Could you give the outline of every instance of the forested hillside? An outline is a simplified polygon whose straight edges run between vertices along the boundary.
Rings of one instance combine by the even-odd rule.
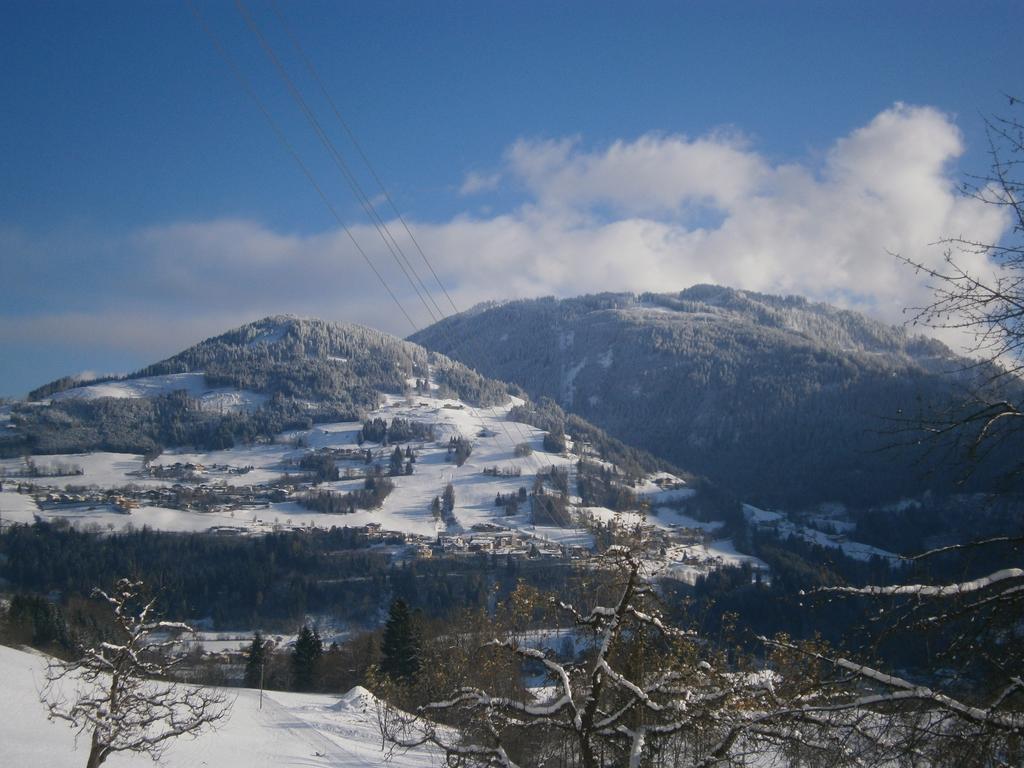
[[[485,379],[463,365],[384,333],[359,326],[277,316],[257,321],[200,343],[176,355],[124,377],[85,381],[65,377],[30,392],[31,403],[13,406],[10,428],[0,438],[0,454],[76,452],[94,450],[145,452],[176,445],[217,448],[321,421],[356,419],[377,406],[380,393],[402,393],[410,381],[429,374],[441,390],[475,405],[491,405],[507,401],[508,391],[504,384]],[[200,389],[241,390],[251,394],[251,407],[233,408],[204,404],[175,379],[174,375],[201,374]],[[136,384],[152,381],[154,377],[165,377],[163,387],[140,394]],[[119,395],[100,397],[91,388],[101,383]]]
[[[462,361],[486,375],[516,383],[535,397],[546,396],[623,440],[727,485],[757,503],[794,506],[834,500],[856,503],[876,503],[949,487],[958,474],[937,469],[932,455],[933,476],[925,478],[919,465],[927,446],[882,450],[903,440],[896,432],[904,419],[957,396],[969,374],[952,375],[965,364],[944,345],[848,311],[794,297],[777,297],[704,285],[673,294],[603,294],[563,300],[548,298],[479,307],[419,332],[410,339]],[[999,473],[997,467],[986,467],[987,476],[972,478],[977,488]]]

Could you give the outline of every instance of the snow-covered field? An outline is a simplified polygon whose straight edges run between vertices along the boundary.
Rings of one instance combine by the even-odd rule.
[[[5,491],[0,493],[0,524],[17,523],[31,524],[39,511],[37,504],[31,496]]]
[[[412,445],[417,454],[413,474],[394,477],[394,489],[380,508],[345,514],[325,514],[308,510],[292,500],[228,505],[210,512],[169,509],[150,498],[128,512],[94,499],[83,503],[46,503],[41,510],[30,496],[8,492],[11,482],[0,496],[0,521],[30,523],[35,516],[108,530],[148,527],[168,531],[203,531],[215,528],[255,533],[284,528],[380,525],[385,530],[423,536],[473,534],[473,527],[485,524],[560,545],[592,548],[594,538],[585,527],[569,528],[531,525],[528,505],[521,506],[519,514],[508,516],[495,503],[496,494],[513,495],[522,487],[532,489],[535,474],[557,465],[574,474],[576,457],[545,453],[541,429],[508,420],[509,405],[477,409],[458,401],[415,393],[407,396],[385,395],[381,406],[369,416],[389,421],[398,418],[434,425],[435,440]],[[189,482],[216,487],[257,490],[280,480],[309,449],[356,449],[361,422],[317,424],[310,430],[287,432],[271,444],[257,444],[210,452],[168,450],[151,463],[153,467],[189,466]],[[583,517],[604,523],[614,520],[624,526],[646,525],[670,535],[685,528],[691,531],[666,551],[663,565],[675,576],[690,580],[709,569],[746,562],[763,571],[765,563],[736,552],[731,541],[715,537],[721,524],[694,520],[672,507],[695,493],[678,478],[661,472],[642,480],[634,490],[653,507],[646,520],[636,513],[615,513],[603,508],[582,508]],[[81,474],[30,479],[51,488],[170,488],[182,478],[147,476],[142,456],[99,452],[89,454],[36,457],[37,467],[80,467]],[[230,407],[250,407],[260,402],[241,390],[207,390],[202,374],[194,373],[94,384],[60,393],[54,397],[142,397],[183,388],[197,398],[219,392]],[[782,538],[792,535],[866,561],[875,555],[894,560],[894,554],[847,538],[839,516],[829,520],[836,534],[794,522],[779,513],[744,505],[745,514],[757,526],[774,530]],[[429,510],[433,497],[440,496],[449,482],[455,490],[454,523],[437,523]],[[473,452],[460,468],[448,458],[448,440],[459,435],[472,441]],[[0,474],[14,479],[26,472],[23,459],[0,459]],[[362,485],[359,479],[342,479],[320,487],[342,493]],[[392,449],[367,442],[361,448],[373,450],[374,460],[386,466]],[[515,446],[525,443],[533,449],[530,456],[515,456]],[[341,460],[338,467],[361,470],[361,463]]]
[[[790,520],[780,513],[761,509],[745,503],[744,512],[748,520],[761,527],[772,529],[779,538],[784,539],[790,536],[796,537],[818,546],[840,550],[848,557],[859,560],[867,561],[876,556],[894,563],[901,562],[900,557],[895,553],[860,542],[848,540],[844,533],[830,534],[812,527],[800,525]],[[843,528],[841,524],[837,527],[834,521],[828,520],[834,527]]]
[[[93,399],[105,397],[120,398],[134,398],[151,397],[183,390],[192,398],[198,401],[204,410],[228,412],[254,409],[266,402],[267,396],[254,392],[225,387],[221,388],[209,388],[202,372],[192,372],[89,384],[55,393],[51,398],[56,401],[67,399]]]
[[[445,764],[441,755],[428,749],[394,753],[386,763],[387,753],[382,751],[374,697],[366,689],[356,688],[342,696],[267,692],[259,709],[259,692],[245,689],[226,689],[235,700],[229,717],[216,731],[208,732],[195,739],[183,738],[173,741],[160,764],[170,768],[275,768],[294,765],[306,768],[353,768],[388,765],[398,768],[423,768]],[[0,765],[12,767],[81,768],[88,754],[88,738],[81,737],[76,750],[74,733],[64,722],[49,722],[38,695],[46,665],[44,656],[0,646],[0,678],[3,682],[3,694],[0,698]],[[146,756],[115,753],[105,764],[114,767],[155,765]]]
[[[721,521],[703,522],[689,516],[672,507],[655,507],[650,515],[642,516],[636,512],[616,512],[604,507],[584,507],[580,511],[591,516],[596,520],[605,523],[612,521],[617,521],[627,527],[644,524],[663,530],[670,530],[682,528],[705,531],[712,534],[723,526]]]
[[[765,562],[756,557],[739,553],[731,539],[716,539],[705,543],[698,543],[687,545],[676,545],[668,548],[663,559],[664,563],[656,572],[691,584],[695,582],[698,576],[705,575],[710,571],[729,566],[740,566],[747,562],[753,569],[767,576],[769,568]]]
[[[435,424],[436,441],[418,446],[414,475],[394,477],[395,488],[381,508],[334,515],[311,512],[292,502],[280,502],[258,509],[240,509],[233,512],[199,513],[144,506],[123,515],[106,506],[70,505],[47,509],[41,516],[48,519],[64,518],[77,525],[93,524],[118,530],[146,525],[159,530],[192,531],[227,526],[260,533],[276,526],[301,527],[361,526],[378,522],[384,529],[429,536],[437,534],[437,526],[429,510],[432,498],[441,494],[449,481],[455,488],[457,532],[468,530],[476,523],[492,523],[562,543],[589,544],[589,535],[582,531],[530,526],[526,514],[503,518],[494,503],[496,493],[515,493],[521,485],[530,488],[535,474],[552,466],[572,465],[571,459],[542,451],[543,432],[529,425],[506,421],[510,405],[476,410],[457,401],[419,395],[409,398],[386,396],[383,406],[369,416],[390,420],[396,417]],[[256,486],[279,480],[289,469],[287,461],[300,457],[307,449],[294,447],[300,443],[310,448],[355,448],[360,422],[319,424],[310,430],[286,433],[276,444],[260,444],[204,453],[168,450],[153,465],[192,464],[204,467],[199,476],[203,482],[239,487]],[[178,481],[139,476],[144,464],[141,456],[98,452],[88,454],[39,457],[38,464],[70,464],[82,468],[82,474],[31,480],[57,488],[82,487],[117,488],[132,484],[147,488],[169,487]],[[30,522],[38,510],[30,497],[5,493],[0,498],[0,512],[10,509],[13,521]],[[460,468],[447,459],[447,441],[458,434],[472,439],[473,453]],[[0,460],[0,474],[15,475],[25,468],[22,459]],[[498,477],[483,475],[483,468],[520,470],[521,477]],[[211,471],[213,466],[253,467],[242,475]],[[527,442],[535,451],[529,457],[514,457],[515,445]],[[354,482],[342,480],[322,487],[345,492]],[[390,450],[366,443],[386,465]],[[118,386],[134,382],[113,382]]]

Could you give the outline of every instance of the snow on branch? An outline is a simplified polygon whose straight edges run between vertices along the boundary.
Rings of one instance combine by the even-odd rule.
[[[420,718],[407,718],[384,734],[388,742],[405,748],[428,742],[444,750],[450,764],[497,766],[534,765],[546,759],[537,751],[544,738],[553,740],[570,755],[568,764],[592,768],[602,765],[642,766],[671,742],[696,760],[706,757],[706,749],[689,744],[711,744],[735,727],[736,733],[729,745],[741,737],[754,712],[774,708],[775,693],[770,672],[729,673],[699,658],[704,646],[692,634],[666,624],[656,606],[657,596],[641,576],[641,560],[626,549],[617,547],[600,566],[612,565],[620,571],[615,601],[583,610],[557,600],[551,601],[573,618],[578,631],[590,635],[592,652],[583,658],[557,659],[542,648],[528,647],[519,638],[495,639],[482,645],[481,651],[501,649],[532,665],[540,665],[554,684],[554,691],[541,701],[509,695],[497,695],[477,687],[465,687],[419,708]],[[707,765],[729,761],[728,746]],[[445,725],[428,722],[426,716]]]
[[[823,587],[813,590],[817,593],[837,593],[853,595],[880,596],[900,596],[949,597],[977,592],[1001,583],[1024,578],[1024,569],[1016,568],[1007,568],[977,579],[945,585],[927,585],[923,584],[850,587],[841,586]]]
[[[177,622],[154,622],[149,619],[155,609],[155,599],[142,604],[140,597],[142,583],[122,579],[111,594],[98,589],[92,593],[111,607],[118,637],[87,648],[79,659],[71,662],[54,661],[50,663],[40,698],[47,707],[50,718],[63,720],[90,739],[89,768],[97,768],[112,754],[119,752],[140,753],[158,759],[169,741],[183,735],[194,735],[226,718],[231,704],[222,693],[206,688],[179,685],[167,679],[169,667],[180,658],[168,654],[171,644],[150,637],[156,631],[192,631],[187,625]]]
[[[1024,727],[1024,714],[999,709],[1010,694],[1019,689],[1020,680],[1016,680],[1011,689],[1005,690],[987,707],[972,705],[950,695],[881,671],[870,666],[841,657],[834,657],[785,642],[759,637],[760,641],[767,646],[794,651],[841,670],[851,673],[855,677],[866,682],[880,685],[884,690],[880,693],[871,693],[849,697],[841,702],[805,705],[802,710],[822,712],[839,709],[864,709],[910,701],[919,701],[949,712],[975,724],[1012,733],[1019,733]]]

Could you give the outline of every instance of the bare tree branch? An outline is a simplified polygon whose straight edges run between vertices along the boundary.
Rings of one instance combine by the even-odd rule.
[[[230,703],[223,694],[210,689],[179,685],[167,679],[169,668],[181,658],[172,654],[176,635],[193,630],[183,623],[153,620],[155,598],[143,603],[140,598],[142,583],[121,579],[111,593],[96,589],[92,595],[111,606],[117,636],[86,649],[80,659],[70,662],[52,661],[48,668],[45,685],[40,695],[49,712],[49,718],[67,721],[80,735],[88,734],[91,744],[86,768],[95,768],[116,752],[142,753],[158,760],[170,740],[182,736],[197,736],[204,728],[214,726],[229,714]]]

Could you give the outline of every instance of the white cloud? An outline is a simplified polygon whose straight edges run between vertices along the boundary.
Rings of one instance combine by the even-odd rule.
[[[460,195],[469,196],[496,189],[500,183],[503,175],[499,172],[488,174],[484,174],[474,171],[470,171],[466,175],[462,184],[459,190]]]
[[[686,204],[708,204],[723,208],[734,206],[758,187],[770,172],[765,162],[747,147],[747,142],[737,135],[715,133],[706,137],[690,140],[682,136],[645,135],[632,142],[617,141],[599,152],[580,152],[578,140],[542,141],[519,140],[506,152],[510,169],[532,190],[541,205],[548,207],[605,204],[620,212],[661,214],[677,212]]]
[[[984,242],[997,242],[1008,224],[998,209],[958,195],[948,167],[964,151],[959,131],[949,117],[934,109],[898,104],[836,142],[818,165],[772,164],[735,135],[719,133],[696,139],[652,135],[594,150],[583,150],[578,139],[516,143],[507,153],[508,169],[531,191],[532,199],[518,210],[491,219],[459,220],[427,229],[424,235],[450,263],[465,255],[452,277],[466,290],[481,295],[550,293],[564,295],[603,290],[674,290],[700,281],[770,292],[797,293],[859,309],[892,322],[901,322],[903,308],[927,300],[927,288],[890,254],[895,252],[933,266],[942,263],[943,248],[931,244],[945,236],[967,233]],[[992,268],[977,257],[969,267]],[[500,285],[490,284],[489,274],[499,274]]]
[[[613,290],[674,291],[702,281],[761,291],[800,294],[862,310],[888,321],[902,322],[902,308],[924,302],[928,289],[889,253],[896,252],[928,264],[941,264],[943,248],[929,245],[943,236],[965,234],[984,242],[997,242],[1008,223],[997,209],[957,195],[949,164],[964,150],[958,129],[948,116],[931,108],[896,105],[836,142],[815,164],[774,163],[735,133],[719,132],[696,138],[653,134],[588,150],[578,138],[517,142],[505,153],[503,170],[494,176],[467,175],[462,191],[484,190],[501,179],[517,181],[529,196],[518,206],[489,216],[458,215],[443,223],[411,223],[436,272],[461,310],[480,300]],[[154,227],[98,243],[81,237],[77,253],[66,238],[34,243],[0,230],[0,245],[32,252],[33,268],[13,271],[11,290],[36,291],[44,305],[4,320],[0,341],[24,334],[42,343],[57,338],[103,339],[134,349],[170,334],[180,346],[244,320],[279,312],[358,322],[404,335],[412,328],[342,231],[306,236],[276,232],[252,220],[215,220]],[[418,327],[433,319],[371,226],[353,226],[352,231]],[[392,227],[412,265],[444,311],[451,309],[399,224]],[[94,291],[90,306],[61,307],[73,299],[86,265],[104,280],[86,279]],[[36,275],[61,275],[63,279],[33,286]],[[980,257],[968,266],[988,270]]]

